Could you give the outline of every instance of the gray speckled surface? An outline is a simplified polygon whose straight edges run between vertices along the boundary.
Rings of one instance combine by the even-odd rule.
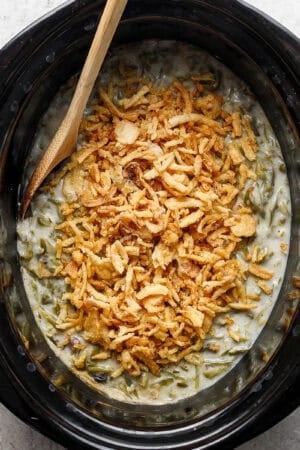
[[[34,20],[64,2],[63,0],[1,0],[0,13],[0,47],[4,45],[10,38]],[[23,423],[15,417],[4,407],[0,404],[0,450],[63,450],[62,447],[46,438]],[[300,408],[279,424],[263,434],[238,448],[240,450],[296,450],[300,449]],[[249,3],[264,11],[273,17],[300,37],[300,4],[299,0],[248,0]]]

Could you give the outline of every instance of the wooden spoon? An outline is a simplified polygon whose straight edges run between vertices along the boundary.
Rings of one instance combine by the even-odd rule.
[[[71,103],[64,119],[49,146],[32,175],[27,187],[23,200],[21,211],[22,218],[24,218],[27,209],[34,194],[49,173],[62,161],[71,155],[76,147],[80,122],[89,97],[116,29],[120,20],[128,0],[107,0],[101,19],[98,26],[73,97]]]

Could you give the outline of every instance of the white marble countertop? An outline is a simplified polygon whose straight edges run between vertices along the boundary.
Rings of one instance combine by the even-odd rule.
[[[34,20],[54,8],[64,3],[64,0],[1,0],[0,13],[0,48],[13,36]],[[26,425],[12,415],[7,409],[0,405],[0,450],[64,450],[58,444],[54,443]],[[241,446],[238,450],[296,450],[300,449],[300,408],[291,415],[275,427],[249,442]],[[297,35],[300,36],[300,15],[299,0],[248,0],[249,3],[262,10],[283,24]]]

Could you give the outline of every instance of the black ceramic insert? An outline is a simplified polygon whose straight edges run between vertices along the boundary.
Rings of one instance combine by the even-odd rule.
[[[247,82],[265,110],[281,145],[288,171],[293,209],[291,247],[285,279],[276,305],[267,324],[252,349],[232,371],[212,387],[191,398],[171,405],[150,407],[139,405],[133,406],[101,396],[74,377],[50,350],[36,324],[24,291],[16,249],[16,222],[24,189],[23,176],[34,136],[39,121],[60,86],[80,70],[104,3],[100,0],[78,0],[69,2],[26,30],[5,47],[0,54],[0,265],[1,272],[0,323],[0,397],[4,404],[23,420],[69,448],[110,449],[195,449],[232,448],[268,428],[292,411],[300,403],[300,320],[298,307],[299,295],[292,284],[292,276],[300,275],[299,248],[300,183],[299,178],[300,151],[299,142],[300,116],[300,41],[280,26],[243,3],[235,0],[130,0],[112,45],[151,38],[172,39],[189,42],[207,50]],[[59,388],[52,384],[62,373],[65,377],[66,383]],[[267,351],[271,357],[268,363],[262,361],[261,354]],[[29,343],[29,349],[25,349],[21,334]],[[290,292],[296,293],[292,302]]]

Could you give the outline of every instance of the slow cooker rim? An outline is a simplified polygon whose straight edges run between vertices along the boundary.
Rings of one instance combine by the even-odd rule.
[[[77,1],[77,2],[68,1],[67,3],[62,5],[62,6],[58,8],[58,11],[60,11],[65,8],[67,8],[74,3],[81,3]],[[37,21],[37,22],[34,26],[38,25],[42,22],[41,21]],[[45,20],[47,20],[48,15],[47,17],[42,18]],[[28,31],[27,29],[27,32],[31,30],[32,27],[30,27]],[[13,42],[10,44],[13,45]],[[240,2],[236,2],[234,3],[238,3]],[[6,49],[4,48],[4,50],[8,50]],[[20,34],[19,37],[21,36]],[[0,57],[1,59],[1,54]],[[52,17],[52,14],[51,15]]]

